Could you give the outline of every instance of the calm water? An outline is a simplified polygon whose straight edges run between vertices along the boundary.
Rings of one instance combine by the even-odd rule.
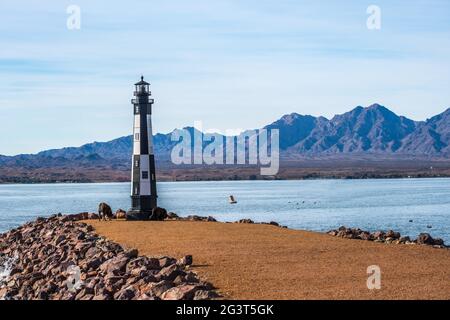
[[[441,237],[450,244],[450,179],[392,179],[388,180],[321,180],[299,181],[235,181],[213,182],[159,182],[159,205],[182,216],[191,214],[204,215],[211,215],[222,221],[232,221],[243,218],[250,218],[256,221],[266,221],[275,220],[291,228],[324,231],[344,225],[370,230],[381,229],[395,229],[406,235],[416,236],[419,232],[430,232],[433,236]],[[0,185],[0,232],[19,225],[36,217],[59,213],[90,211],[95,212],[99,202],[104,201],[110,204],[114,211],[118,208],[128,209],[130,203],[129,196],[129,183],[110,183],[108,184],[59,184],[37,185]],[[230,205],[227,198],[232,193],[239,204]],[[432,225],[433,229],[427,229],[427,225]]]

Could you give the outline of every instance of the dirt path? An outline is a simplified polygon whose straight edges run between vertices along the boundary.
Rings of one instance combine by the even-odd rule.
[[[139,249],[141,254],[154,255],[167,255],[178,257],[191,253],[194,258],[194,270],[207,280],[212,282],[226,298],[233,299],[450,299],[450,250],[408,245],[388,245],[364,241],[341,239],[324,234],[286,229],[268,225],[234,224],[203,222],[172,221],[168,222],[133,222],[119,221],[107,222],[89,221],[99,233],[121,244]],[[367,277],[367,267],[371,265],[378,265],[381,269],[381,290],[368,290],[366,285]]]

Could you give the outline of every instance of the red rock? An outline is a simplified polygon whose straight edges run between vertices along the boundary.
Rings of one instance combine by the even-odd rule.
[[[125,211],[122,209],[118,209],[115,213],[114,217],[117,219],[126,219],[127,215],[126,211]]]
[[[434,240],[431,236],[430,234],[426,233],[420,233],[416,241],[419,244],[433,245],[434,244]]]
[[[147,294],[143,294],[139,296],[139,298],[138,296],[136,300],[156,300],[156,297],[155,296],[151,296]]]
[[[193,261],[193,259],[192,255],[187,255],[177,261],[177,264],[181,266],[188,266],[192,265]]]
[[[104,262],[100,267],[100,271],[104,273],[105,274],[110,274],[118,275],[124,272],[127,264],[130,258],[125,255],[126,254],[122,254],[115,257]]]
[[[237,223],[252,224],[254,224],[254,221],[250,219],[242,219],[235,222]]]
[[[8,291],[8,288],[4,287],[5,288],[0,288],[0,300],[3,300],[5,297]]]
[[[199,285],[188,284],[187,285],[183,285],[175,287],[172,288],[166,291],[161,295],[161,299],[164,300],[182,300],[193,299],[196,291],[199,290]]]
[[[176,263],[177,260],[173,258],[169,257],[163,257],[159,259],[159,264],[160,268],[164,268]]]
[[[210,300],[218,297],[218,296],[215,292],[208,290],[197,290],[194,295],[193,300]]]
[[[127,272],[131,272],[131,270],[141,267],[145,268],[147,270],[155,270],[160,269],[160,263],[159,259],[146,257],[137,257],[137,258],[130,260],[128,264],[127,265]]]
[[[94,213],[89,213],[88,215],[88,219],[94,219],[98,220],[99,219],[99,215],[98,215]]]
[[[373,238],[379,240],[384,240],[385,238],[386,237],[384,232],[380,231],[377,231],[373,233]]]
[[[135,289],[132,285],[121,290],[114,294],[114,299],[117,300],[130,300],[134,298],[136,296],[137,292],[136,287]]]
[[[386,233],[385,237],[388,238],[399,239],[400,237],[400,233],[398,232],[392,231],[394,230],[390,230]]]
[[[161,278],[161,279],[173,281],[177,276],[185,274],[184,273],[180,268],[180,267],[175,264],[169,266],[164,268],[159,272],[158,276],[162,277]]]
[[[108,294],[100,294],[93,296],[92,300],[112,300],[110,295]]]
[[[162,281],[154,283],[150,283],[146,286],[145,286],[141,289],[141,293],[146,294],[150,296],[154,296],[159,297],[166,291],[173,287],[173,283],[170,281],[162,280]]]
[[[66,239],[66,236],[64,235],[59,235],[54,241],[54,245],[58,245],[59,244]]]
[[[168,216],[166,209],[158,207],[156,207],[152,209],[152,212],[149,218],[149,220],[156,221],[161,221],[165,220]]]

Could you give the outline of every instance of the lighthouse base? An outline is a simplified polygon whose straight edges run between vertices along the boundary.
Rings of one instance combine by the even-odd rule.
[[[148,220],[152,213],[151,211],[147,211],[133,210],[131,209],[127,211],[127,220],[140,220],[140,221],[144,220]]]
[[[155,196],[131,196],[132,203],[132,207],[127,213],[127,220],[149,220],[152,213],[153,208],[157,207],[157,202]]]

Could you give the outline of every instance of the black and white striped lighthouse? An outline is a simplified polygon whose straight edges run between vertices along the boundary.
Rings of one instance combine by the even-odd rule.
[[[154,100],[150,98],[149,83],[145,82],[142,75],[141,80],[135,84],[134,98],[132,101],[134,113],[133,136],[133,144],[131,184],[131,200],[132,206],[127,214],[129,218],[133,219],[144,220],[148,219],[151,214],[153,208],[157,207],[157,199],[156,180],[155,163],[153,147],[153,143],[151,113]]]

